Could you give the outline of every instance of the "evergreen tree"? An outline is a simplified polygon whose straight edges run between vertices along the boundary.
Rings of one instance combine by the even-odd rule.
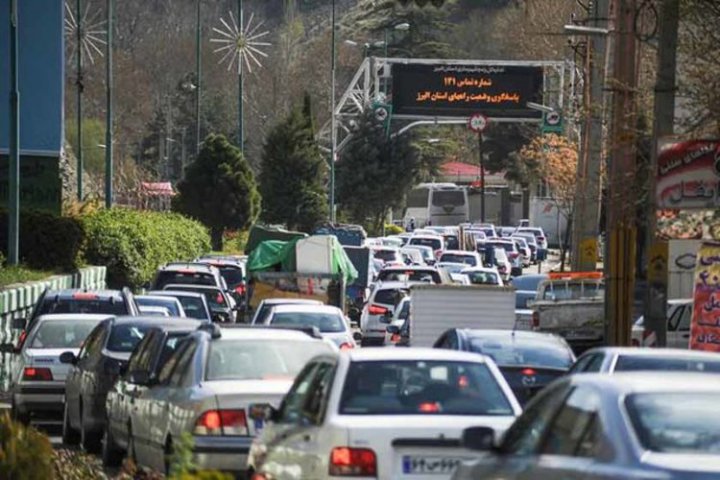
[[[337,195],[343,211],[354,222],[370,226],[372,231],[380,231],[386,214],[390,208],[398,207],[402,202],[405,195],[417,180],[420,162],[417,150],[412,146],[409,135],[392,138],[388,136],[384,126],[375,120],[373,110],[367,109],[366,114],[359,119],[356,131],[343,150],[336,167]]]
[[[205,139],[199,157],[186,168],[184,179],[178,183],[177,188],[179,193],[174,202],[175,209],[199,220],[210,229],[213,250],[222,250],[222,234],[227,229],[247,229],[257,218],[260,211],[261,198],[258,192],[253,174],[239,149],[230,143],[224,136],[211,134]]]
[[[306,94],[302,105],[296,106],[287,117],[273,128],[267,138],[262,157],[262,167],[259,180],[261,193],[264,200],[262,219],[266,222],[284,224],[289,228],[310,231],[327,217],[328,208],[324,184],[326,176],[327,167],[315,139],[310,97]]]

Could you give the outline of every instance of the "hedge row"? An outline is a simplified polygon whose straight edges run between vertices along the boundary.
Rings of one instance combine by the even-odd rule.
[[[49,213],[26,210],[22,210],[20,214],[19,242],[20,248],[19,256],[22,263],[33,269],[44,270],[58,270],[67,271],[75,269],[78,265],[84,235],[83,226],[79,219],[71,217],[60,217]],[[8,217],[7,210],[0,209],[0,248],[3,252],[7,252],[8,235]]]
[[[137,288],[151,280],[158,266],[169,261],[180,260],[189,260],[210,250],[210,240],[207,230],[200,223],[175,213],[144,211],[116,208],[108,210],[100,210],[82,218],[85,234],[84,259],[90,264],[107,266],[107,280],[109,288],[119,288],[123,286]]]

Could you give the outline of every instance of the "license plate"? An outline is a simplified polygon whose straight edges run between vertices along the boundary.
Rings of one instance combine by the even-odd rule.
[[[254,422],[254,427],[255,433],[256,435],[260,435],[264,426],[264,421],[261,419],[255,419]]]
[[[403,474],[451,474],[465,458],[455,457],[425,456],[406,456],[402,456]]]

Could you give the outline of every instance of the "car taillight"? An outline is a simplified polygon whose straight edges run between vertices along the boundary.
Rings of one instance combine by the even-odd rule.
[[[218,293],[214,302],[220,305],[223,305],[225,302],[223,295],[220,293]]]
[[[541,242],[545,241],[545,237],[541,236],[536,238],[538,239],[537,240]]]
[[[236,293],[240,295],[244,295],[246,291],[246,286],[243,284],[236,286],[235,289],[234,289]]]
[[[51,371],[49,368],[45,368],[25,367],[23,373],[23,380],[38,381],[53,381],[53,376]]]
[[[519,256],[519,252],[512,252],[508,254],[508,255],[510,259],[514,259],[518,257]]]
[[[398,343],[401,339],[401,335],[396,333],[397,334],[392,334],[390,340],[393,343]]]
[[[339,346],[340,351],[341,350],[345,350],[354,349],[355,347],[356,346],[351,343],[347,342],[343,343]]]
[[[534,330],[535,329],[539,328],[540,321],[539,314],[536,310],[532,314],[531,322],[531,326]]]
[[[22,330],[19,336],[18,342],[17,345],[17,350],[20,350],[22,347],[27,337],[27,332],[26,330]]]
[[[210,410],[205,412],[197,419],[193,433],[197,435],[224,435],[247,436],[248,432],[245,410]]]
[[[330,456],[329,471],[329,475],[334,476],[364,476],[377,477],[377,464],[375,452],[372,449],[344,447],[337,447],[332,449]]]
[[[440,408],[437,402],[423,402],[418,406],[418,410],[423,413],[436,413],[440,412]]]
[[[370,305],[368,308],[368,313],[372,315],[383,315],[387,313],[388,309],[385,307],[380,306],[376,305]]]

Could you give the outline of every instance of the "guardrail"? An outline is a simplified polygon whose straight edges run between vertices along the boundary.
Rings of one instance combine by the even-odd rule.
[[[23,318],[27,316],[41,294],[46,289],[86,288],[90,290],[104,289],[106,285],[106,267],[92,266],[80,269],[72,274],[56,275],[43,280],[7,286],[0,291],[0,343],[15,342],[20,331],[12,329],[12,320],[16,318]],[[11,363],[11,354],[0,354],[0,392],[7,390]]]

